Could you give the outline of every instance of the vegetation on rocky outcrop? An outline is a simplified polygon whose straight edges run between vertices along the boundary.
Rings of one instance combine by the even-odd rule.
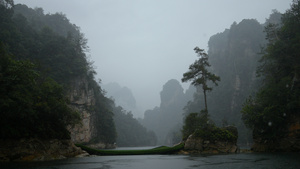
[[[210,119],[218,126],[232,125],[237,127],[239,132],[239,143],[243,144],[252,143],[252,138],[251,131],[246,128],[241,118],[241,114],[240,112],[242,108],[243,102],[253,91],[255,91],[257,79],[255,75],[257,63],[259,59],[260,46],[264,44],[264,39],[263,26],[253,19],[246,19],[238,23],[234,22],[229,29],[226,29],[225,31],[212,36],[208,43],[209,51],[208,49],[209,61],[211,64],[211,71],[217,74],[221,79],[216,88],[207,95],[207,102],[209,109]],[[196,92],[193,101],[189,102],[185,109],[186,114],[193,112],[199,112],[199,107],[205,108],[204,101],[202,92]]]
[[[257,70],[258,74],[262,78],[261,85],[256,94],[248,99],[243,106],[243,119],[246,125],[253,130],[253,135],[255,142],[254,146],[259,150],[264,148],[257,148],[264,145],[266,151],[274,150],[281,151],[299,151],[300,149],[299,121],[294,119],[299,119],[300,107],[300,85],[299,80],[300,68],[300,29],[299,31],[300,23],[300,0],[295,0],[291,6],[291,9],[287,10],[282,16],[280,24],[269,23],[266,27],[266,32],[268,43],[266,47],[263,51],[263,55],[260,60],[260,64]],[[279,148],[281,144],[285,144],[283,148]],[[260,144],[261,146],[255,145]]]
[[[219,128],[214,128],[211,130],[205,131],[207,130],[201,130],[200,133],[197,131],[193,134],[188,137],[185,142],[184,151],[189,153],[192,154],[208,154],[229,153],[238,153],[239,149],[237,145],[237,139],[238,137],[237,128],[232,126],[227,126],[229,127]]]
[[[252,142],[252,132],[254,144],[252,150],[259,151],[299,151],[299,64],[299,19],[299,1],[295,0],[288,11],[283,15],[274,9],[273,12],[264,24],[259,24],[256,20],[250,19],[246,19],[238,23],[234,22],[230,28],[211,37],[209,41],[209,50],[208,52],[212,66],[211,70],[220,76],[222,80],[216,88],[210,94],[207,99],[211,119],[218,126],[225,126],[229,124],[236,126],[239,132],[239,143],[244,144]],[[201,93],[196,93],[193,101],[188,103],[185,109],[187,114],[186,119],[190,121],[189,123],[191,130],[183,127],[184,138],[187,138],[190,134],[197,133],[206,139],[211,136],[205,134],[207,130],[197,130],[197,125],[195,121],[202,115],[188,113],[198,111],[200,106],[205,107],[204,101]],[[202,124],[210,123],[212,121],[203,119]]]
[[[191,153],[232,153],[237,152],[238,148],[237,145],[238,133],[237,128],[233,126],[229,126],[221,128],[222,127],[217,127],[211,119],[207,117],[207,115],[203,113],[190,113],[185,119],[185,120],[182,132],[183,134],[183,139],[185,142],[185,150]]]

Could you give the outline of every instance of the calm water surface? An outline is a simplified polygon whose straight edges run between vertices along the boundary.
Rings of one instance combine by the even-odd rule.
[[[0,163],[0,169],[5,168],[16,169],[20,168],[37,169],[191,169],[198,168],[219,169],[217,168],[225,169],[238,168],[243,169],[247,168],[252,169],[254,168],[259,169],[300,169],[300,153],[245,153],[243,154],[237,154],[217,155],[203,156],[181,155],[153,155],[131,156],[95,156],[80,158],[74,158],[59,160],[44,162],[22,162],[4,163]]]

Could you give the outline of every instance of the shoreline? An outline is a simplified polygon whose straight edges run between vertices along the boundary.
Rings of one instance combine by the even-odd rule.
[[[86,152],[80,148],[75,146],[73,142],[69,139],[52,139],[46,140],[34,138],[27,139],[0,139],[0,162],[7,161],[46,161],[66,158],[80,156],[87,156]]]

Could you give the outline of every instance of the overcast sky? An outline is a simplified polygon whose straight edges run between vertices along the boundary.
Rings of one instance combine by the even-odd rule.
[[[15,4],[20,3],[25,4],[30,7],[42,7],[45,14],[60,12],[64,13],[70,21],[80,27],[82,32],[88,40],[90,51],[88,54],[95,63],[97,74],[97,78],[101,78],[103,85],[112,82],[116,82],[131,89],[137,101],[137,104],[140,110],[138,116],[142,116],[146,109],[151,109],[160,104],[160,98],[159,94],[164,84],[171,79],[176,79],[180,81],[182,74],[188,70],[188,66],[197,58],[193,50],[195,46],[208,50],[207,43],[210,37],[215,34],[223,31],[227,28],[235,21],[238,23],[244,19],[256,19],[262,24],[271,13],[272,9],[276,9],[283,14],[289,8],[292,0],[85,0],[15,0]],[[182,85],[186,89],[188,84]]]

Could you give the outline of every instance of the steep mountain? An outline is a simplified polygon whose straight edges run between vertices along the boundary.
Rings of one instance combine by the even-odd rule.
[[[192,92],[189,92],[194,89],[192,87],[184,93],[183,89],[179,82],[175,79],[171,79],[164,85],[162,90],[160,93],[161,102],[160,107],[155,107],[154,109],[145,111],[144,118],[141,122],[145,127],[155,132],[157,136],[159,144],[173,144],[177,143],[181,140],[181,136],[180,132],[182,124],[183,114],[183,109],[187,102],[192,99]]]
[[[116,144],[121,147],[145,146],[153,146],[157,145],[157,138],[154,132],[148,129],[141,125],[139,121],[132,116],[134,115],[130,112],[128,112],[121,107],[115,107],[114,110],[114,119],[116,127],[117,135]]]
[[[246,98],[255,90],[256,76],[256,68],[260,57],[259,53],[262,45],[264,45],[265,41],[263,30],[263,26],[255,20],[244,20],[237,24],[233,24],[229,31],[225,31],[223,36],[227,37],[223,48],[216,48],[215,46],[218,42],[218,36],[211,37],[209,44],[209,51],[208,53],[211,59],[211,64],[213,65],[213,69],[222,79],[219,86],[212,94],[212,97],[216,106],[214,106],[211,112],[213,113],[214,119],[222,117],[222,119],[218,119],[220,125],[220,120],[225,120],[229,124],[234,124],[238,127],[239,133],[239,142],[251,142],[251,137],[245,134],[249,132],[245,128],[241,120],[241,108]]]
[[[266,47],[263,51],[263,55],[260,60],[260,64],[257,69],[258,75],[262,77],[261,85],[256,93],[247,99],[242,110],[243,115],[242,118],[245,123],[253,132],[253,137],[254,143],[252,147],[253,151],[272,151],[300,151],[300,85],[299,81],[300,67],[300,29],[300,1],[296,0],[291,3],[291,8],[282,15],[280,22],[270,23],[265,27],[266,37],[268,41]],[[268,21],[272,21],[270,18]]]
[[[73,24],[61,13],[51,14],[44,14],[41,8],[32,9],[24,5],[17,5],[9,7],[3,6],[4,0],[0,5],[0,40],[1,48],[4,52],[0,58],[4,58],[8,55],[12,55],[12,68],[6,69],[1,69],[0,75],[11,76],[17,79],[25,76],[20,72],[11,72],[12,69],[21,70],[24,67],[24,74],[28,68],[35,72],[27,79],[30,83],[23,84],[23,81],[12,90],[3,87],[1,91],[1,98],[6,98],[8,91],[12,93],[6,100],[1,101],[1,112],[7,124],[11,124],[15,123],[11,115],[22,119],[22,124],[29,124],[23,126],[22,130],[27,132],[18,131],[16,124],[13,128],[2,126],[1,129],[2,136],[6,135],[12,138],[48,137],[55,138],[71,138],[74,142],[87,143],[94,143],[113,144],[116,140],[116,134],[112,110],[109,99],[105,97],[101,88],[94,78],[95,72],[86,57],[87,45],[87,41],[77,26]],[[67,104],[73,111],[78,113],[81,118],[81,124],[74,125],[69,125],[68,128],[71,133],[64,132],[64,137],[57,133],[63,132],[66,127],[58,123],[66,124],[69,119],[60,117],[68,113],[67,109],[63,110],[63,104]],[[20,103],[16,107],[15,102],[24,102],[28,106],[28,112],[20,111],[22,108]],[[13,93],[22,93],[25,91],[40,92],[42,86],[41,93],[34,93],[25,97]],[[37,131],[44,131],[39,134],[30,134],[32,122],[34,124]],[[5,78],[8,83],[16,84],[13,78]],[[38,115],[39,112],[50,112],[42,116]],[[18,64],[28,65],[18,68]],[[15,107],[17,111],[10,112]],[[3,72],[10,72],[12,73],[6,74]],[[50,97],[54,95],[57,99]],[[60,103],[54,101],[59,99]],[[53,125],[47,124],[51,121]]]
[[[260,80],[256,75],[256,69],[259,64],[259,60],[261,57],[261,48],[266,45],[264,26],[253,19],[245,19],[238,23],[234,22],[229,29],[227,29],[222,32],[212,36],[208,43],[209,49],[208,53],[209,57],[209,61],[212,66],[210,70],[222,78],[218,86],[214,87],[213,91],[208,94],[208,109],[211,119],[219,126],[234,125],[238,128],[239,136],[239,143],[244,144],[252,143],[252,138],[251,131],[246,128],[241,118],[242,116],[241,111],[243,104],[248,96],[252,94],[257,90]],[[199,110],[204,108],[203,94],[200,92],[195,94],[194,100],[187,105],[185,109],[186,113],[195,112],[199,112]],[[274,22],[278,16],[276,12],[269,17],[273,19],[266,20],[269,22]]]
[[[136,101],[133,95],[131,90],[127,87],[122,87],[117,83],[109,83],[102,86],[105,91],[107,92],[106,95],[114,100],[114,101],[117,106],[121,106],[123,108],[128,111],[131,111],[133,114],[136,113]]]

